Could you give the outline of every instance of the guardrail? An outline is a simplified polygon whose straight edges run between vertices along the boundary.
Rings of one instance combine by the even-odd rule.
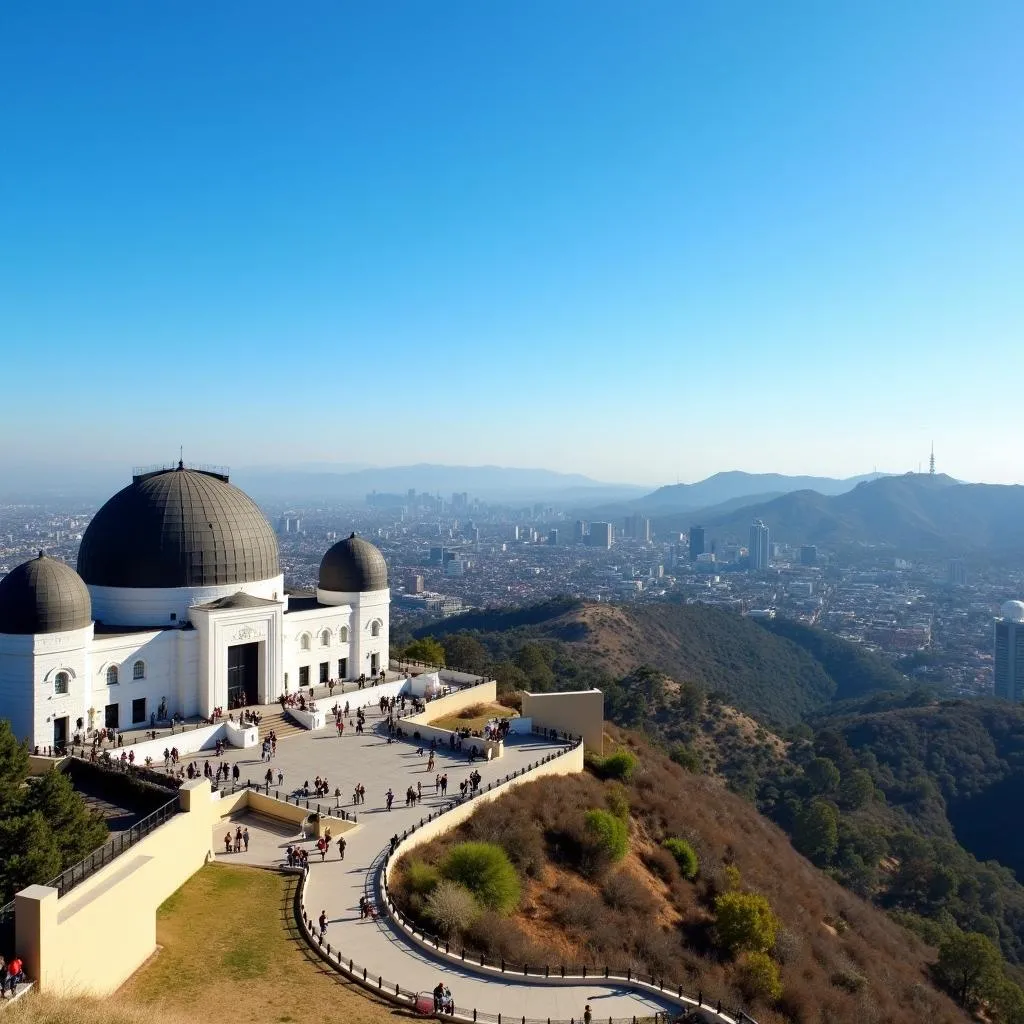
[[[180,810],[179,799],[175,797],[126,831],[118,835],[82,860],[68,868],[55,878],[42,884],[58,889],[58,898],[62,897],[140,841],[166,822]]]
[[[411,931],[414,942],[429,949],[444,963],[486,977],[509,980],[517,976],[542,984],[559,984],[562,980],[586,982],[604,981],[627,986],[645,995],[670,1000],[691,1008],[703,1008],[716,1014],[724,1024],[757,1024],[743,1009],[729,1009],[720,1001],[707,1001],[701,991],[695,997],[684,994],[681,986],[669,984],[651,974],[649,981],[629,967],[623,972],[604,967],[596,970],[582,965],[579,974],[561,964],[552,972],[551,966],[516,965],[504,960],[488,963],[485,955],[474,953],[469,957],[464,946],[457,955],[451,952],[450,944],[412,925],[396,906],[388,893],[386,875],[390,860],[401,856],[402,843],[421,827],[456,808],[575,749],[583,740],[576,740],[570,745],[467,795],[450,801],[444,807],[421,818],[420,823],[404,831],[394,849],[382,851],[377,871],[377,886],[388,912],[403,934]],[[383,978],[332,947],[306,912],[304,901],[305,887],[309,869],[303,868],[297,895],[297,909],[307,941],[328,964],[351,979],[402,1006],[417,1008],[417,997],[422,995]],[[511,1015],[485,1013],[476,1008],[456,1008],[451,1012],[433,1011],[440,1018],[453,1017],[490,1024],[545,1024],[545,1021]],[[609,1024],[660,1024],[671,1016],[666,1012],[618,1020],[609,1017]],[[558,1021],[547,1018],[546,1024],[583,1024],[578,1020]],[[594,1017],[595,1024],[603,1024],[603,1018]],[[415,940],[418,931],[423,941]]]

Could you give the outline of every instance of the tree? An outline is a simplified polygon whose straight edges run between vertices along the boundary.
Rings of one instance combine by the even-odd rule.
[[[443,645],[445,656],[445,663],[450,667],[474,674],[479,675],[483,674],[489,658],[487,650],[475,637],[465,633],[458,633],[444,638]]]
[[[29,771],[29,766],[27,742],[19,742],[13,732],[9,721],[3,718],[0,722],[0,811],[4,811],[20,798],[20,791]]]
[[[870,773],[863,769],[853,769],[843,775],[839,788],[839,800],[842,806],[849,810],[855,810],[867,804],[873,796],[875,788]]]
[[[528,642],[522,645],[516,656],[516,664],[525,674],[532,689],[542,691],[548,691],[553,689],[555,684],[555,676],[550,664],[550,655],[541,644]]]
[[[827,864],[834,856],[838,847],[838,816],[834,808],[824,800],[816,800],[799,811],[796,818],[793,836],[794,846],[802,853],[817,864]]]
[[[425,637],[414,641],[402,651],[402,657],[409,660],[417,661],[432,665],[445,666],[445,651],[441,644],[432,637]]]
[[[440,868],[443,878],[462,884],[482,906],[504,914],[509,913],[518,903],[520,895],[520,885],[519,878],[505,851],[495,844],[483,842],[465,842],[452,847]]]
[[[492,662],[485,666],[485,674],[496,680],[498,693],[503,693],[529,689],[529,681],[525,673],[516,665],[508,661]]]
[[[747,952],[765,953],[772,948],[779,923],[767,899],[761,894],[732,891],[718,896],[715,901],[716,929],[719,945],[731,955]]]
[[[805,776],[810,784],[814,794],[827,795],[832,793],[838,788],[840,781],[840,772],[836,765],[829,757],[816,757],[805,767]]]
[[[663,842],[663,847],[671,853],[677,862],[684,877],[692,881],[697,875],[699,868],[699,863],[697,855],[690,843],[682,839],[671,837]]]
[[[107,827],[98,813],[90,811],[65,775],[58,771],[50,771],[37,779],[32,780],[26,789],[22,807],[25,812],[37,811],[44,817],[57,845],[62,863],[66,865],[79,861],[105,841],[108,833]]]
[[[637,757],[627,750],[620,750],[599,761],[599,772],[605,779],[616,779],[627,783],[635,774],[638,764]]]
[[[934,970],[939,979],[964,1008],[969,1008],[977,1001],[997,994],[1002,980],[1002,960],[1000,952],[990,939],[977,932],[967,933],[956,931],[948,936],[939,947],[939,956]]]
[[[628,851],[628,842],[629,832],[628,825],[622,819],[607,811],[601,810],[590,810],[585,815],[585,827],[592,853],[596,862],[601,865],[622,860]]]

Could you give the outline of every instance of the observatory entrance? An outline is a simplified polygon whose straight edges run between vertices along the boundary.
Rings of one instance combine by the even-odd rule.
[[[258,704],[259,654],[259,642],[253,642],[228,646],[227,688],[229,709]]]

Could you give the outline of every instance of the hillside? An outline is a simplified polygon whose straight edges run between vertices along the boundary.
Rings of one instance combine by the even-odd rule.
[[[811,490],[823,495],[837,495],[852,489],[862,482],[879,478],[877,473],[841,479],[809,476],[792,476],[770,473],[755,474],[738,471],[719,472],[703,480],[690,484],[665,485],[631,503],[637,510],[650,514],[662,514],[699,509],[706,509],[742,499],[765,494],[780,495],[796,491]]]
[[[794,725],[805,715],[825,707],[835,698],[844,699],[875,690],[898,688],[905,680],[879,659],[812,629],[779,625],[766,628],[757,621],[707,606],[665,603],[631,606],[562,600],[511,610],[476,612],[451,618],[419,632],[441,637],[475,630],[494,660],[526,640],[556,644],[548,650],[559,686],[575,685],[584,666],[593,684],[606,686],[644,666],[655,668],[678,683],[695,686],[767,724]]]
[[[1024,487],[980,484],[961,484],[944,475],[910,474],[864,482],[847,492],[829,497],[812,490],[802,490],[711,517],[695,513],[656,517],[654,524],[656,531],[682,531],[699,520],[714,538],[745,538],[752,519],[763,519],[771,529],[773,539],[794,543],[812,543],[836,546],[854,543],[886,544],[903,551],[954,551],[979,550],[998,545],[1001,550],[1024,551]]]
[[[589,963],[651,972],[732,1006],[743,1005],[761,1024],[884,1021],[960,1022],[967,1017],[928,981],[934,951],[869,904],[846,891],[796,853],[779,830],[717,781],[684,771],[638,736],[610,729],[615,743],[635,754],[637,770],[622,783],[601,778],[607,771],[598,763],[594,773],[527,784],[479,811],[459,830],[419,849],[402,862],[394,888],[408,912],[458,945],[517,963]],[[474,898],[462,889],[459,915],[450,914],[453,882],[438,884],[451,849],[464,841],[496,844],[512,862],[519,897],[500,909],[474,910]],[[717,899],[729,893],[752,893],[766,898],[778,920],[766,959],[727,949],[716,926]],[[623,823],[624,847],[596,845],[586,815],[595,809]],[[682,839],[692,847],[697,860],[695,878],[662,845],[666,839]],[[782,991],[771,994],[759,966],[777,972]]]

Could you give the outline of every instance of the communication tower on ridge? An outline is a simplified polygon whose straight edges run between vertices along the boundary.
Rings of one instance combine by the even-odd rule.
[[[935,464],[934,441],[931,445],[931,450],[929,464],[929,474],[933,476],[935,475]]]

